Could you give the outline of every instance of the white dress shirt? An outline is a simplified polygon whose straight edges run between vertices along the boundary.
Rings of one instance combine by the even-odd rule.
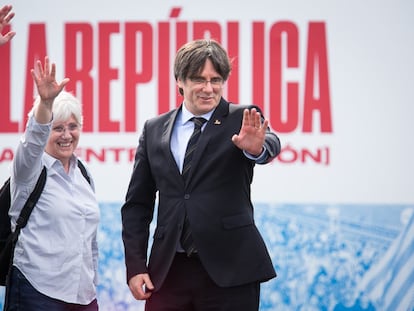
[[[25,228],[21,230],[15,251],[13,264],[20,270],[36,290],[50,297],[70,303],[83,304],[89,304],[96,296],[98,254],[97,239],[97,231],[100,215],[98,203],[95,197],[93,179],[90,185],[84,177],[77,165],[78,160],[74,154],[70,161],[69,173],[66,173],[61,162],[44,152],[51,128],[51,123],[44,125],[37,123],[34,118],[30,117],[26,131],[21,139],[16,152],[11,175],[11,196],[12,200],[10,212],[12,228],[14,230],[17,218],[26,200],[34,187],[43,166],[47,167],[47,178],[45,187],[31,215]]]
[[[186,109],[185,105],[182,105],[182,109],[178,114],[176,119],[172,133],[171,144],[170,143],[171,150],[180,172],[182,172],[182,170],[186,148],[189,140],[191,136],[194,129],[194,122],[189,120],[195,116]],[[196,117],[204,117],[207,121],[202,125],[201,131],[203,131],[207,123],[214,111],[214,110],[202,115]]]

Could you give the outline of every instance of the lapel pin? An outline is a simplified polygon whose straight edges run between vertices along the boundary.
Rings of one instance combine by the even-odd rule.
[[[214,121],[215,126],[216,125],[220,125],[221,123],[221,121],[217,119]]]

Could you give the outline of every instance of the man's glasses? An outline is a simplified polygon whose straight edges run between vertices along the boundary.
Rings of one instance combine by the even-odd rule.
[[[223,83],[223,79],[219,77],[216,77],[209,80],[207,80],[201,77],[193,77],[195,78],[190,78],[190,81],[196,85],[201,86],[206,86],[208,82],[209,83],[213,86],[217,87],[222,85]]]
[[[69,132],[76,131],[79,129],[79,125],[76,123],[71,123],[66,126],[61,125],[53,127],[52,129],[53,131],[58,133],[62,133],[66,130],[71,131]]]

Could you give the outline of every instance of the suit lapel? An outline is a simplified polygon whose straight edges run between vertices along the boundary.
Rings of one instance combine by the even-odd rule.
[[[169,165],[171,165],[176,168],[177,175],[181,176],[180,172],[178,168],[170,147],[170,142],[173,129],[176,117],[180,108],[173,111],[170,116],[165,122],[163,125],[163,130],[161,140],[161,148],[165,157],[169,163]]]

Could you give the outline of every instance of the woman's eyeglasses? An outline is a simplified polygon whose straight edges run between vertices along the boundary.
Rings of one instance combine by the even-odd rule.
[[[62,133],[66,130],[71,131],[69,132],[76,131],[79,129],[79,125],[76,123],[71,123],[66,126],[61,125],[53,127],[52,129],[53,131],[58,133]]]

